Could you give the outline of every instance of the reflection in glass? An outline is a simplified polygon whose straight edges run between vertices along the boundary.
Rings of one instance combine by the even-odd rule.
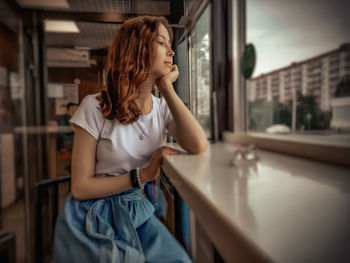
[[[211,123],[210,108],[210,33],[210,20],[209,18],[210,10],[208,6],[198,21],[191,35],[191,94],[191,110],[195,115],[205,131],[210,138]]]
[[[22,137],[15,134],[14,130],[16,126],[22,126],[25,121],[22,113],[25,103],[25,97],[24,88],[22,84],[23,78],[21,59],[21,46],[20,37],[22,29],[21,21],[11,9],[6,5],[5,1],[1,1],[0,4],[0,106],[0,206],[0,230],[2,234],[0,261],[8,259],[10,262],[11,252],[15,250],[16,262],[25,262],[26,258],[26,241],[25,214],[24,181],[25,172],[23,164],[25,158],[22,146]]]
[[[188,42],[184,41],[178,45],[176,46],[175,55],[176,62],[179,72],[179,76],[176,82],[175,81],[175,86],[178,95],[184,104],[188,107],[189,105],[189,96],[187,80],[187,73],[186,75],[188,68],[187,69],[186,59],[187,43]]]
[[[350,10],[350,2],[345,0],[327,1],[287,1],[271,0],[267,1],[247,0],[247,42],[255,44],[257,52],[257,63],[253,77],[247,81],[248,118],[248,130],[253,131],[265,131],[278,123],[284,132],[289,128],[291,132],[307,134],[328,134],[335,130],[346,132],[350,132],[350,77],[350,21],[346,10]],[[279,134],[279,129],[269,129]]]

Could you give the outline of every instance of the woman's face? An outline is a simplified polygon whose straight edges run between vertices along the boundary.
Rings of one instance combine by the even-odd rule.
[[[160,25],[155,40],[153,43],[153,58],[152,56],[153,61],[151,71],[151,75],[153,75],[155,79],[156,79],[164,75],[169,73],[171,69],[171,65],[173,64],[173,60],[174,52],[171,48],[171,44],[169,34],[165,26],[161,24]]]

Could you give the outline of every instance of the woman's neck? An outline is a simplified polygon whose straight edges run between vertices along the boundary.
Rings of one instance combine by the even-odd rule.
[[[135,100],[135,101],[139,107],[142,114],[147,114],[151,111],[153,106],[151,93],[154,82],[150,79],[148,79],[142,83],[141,84],[139,88],[140,92],[138,97]]]

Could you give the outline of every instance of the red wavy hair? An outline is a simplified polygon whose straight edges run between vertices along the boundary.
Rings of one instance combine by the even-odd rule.
[[[164,17],[142,16],[127,20],[116,33],[108,52],[108,57],[106,69],[106,77],[107,75],[106,85],[102,90],[98,98],[104,117],[111,120],[118,120],[124,124],[128,124],[138,120],[141,113],[139,108],[135,102],[131,99],[132,95],[139,92],[139,85],[148,78],[152,65],[152,42],[155,40],[160,24],[163,24],[167,29],[169,33],[171,42],[173,38],[172,30]]]

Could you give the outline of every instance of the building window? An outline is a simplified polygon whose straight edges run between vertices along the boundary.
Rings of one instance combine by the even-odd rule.
[[[335,112],[344,112],[343,108],[338,110],[337,105],[350,108],[349,100],[341,98],[336,94],[348,94],[339,90],[349,90],[350,82],[349,74],[350,70],[350,22],[345,11],[350,9],[350,2],[338,0],[332,2],[322,1],[316,5],[312,2],[300,0],[292,1],[283,1],[273,0],[269,1],[247,0],[247,8],[246,13],[247,25],[246,30],[247,42],[255,45],[258,59],[253,76],[246,83],[249,94],[257,94],[247,98],[248,108],[247,124],[249,132],[264,132],[274,124],[281,124],[289,127],[290,133],[299,134],[333,134],[334,130],[340,130],[345,133],[350,133],[350,114],[346,121],[337,122]],[[313,34],[310,38],[311,32],[318,32],[322,27],[322,34]],[[346,95],[350,98],[350,94]]]

